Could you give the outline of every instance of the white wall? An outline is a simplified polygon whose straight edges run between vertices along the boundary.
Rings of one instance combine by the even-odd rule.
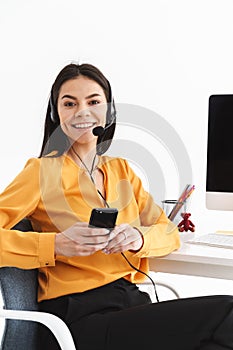
[[[190,205],[193,220],[199,232],[215,231],[217,229],[233,229],[232,212],[219,212],[205,210],[205,181],[208,96],[214,93],[233,93],[233,52],[232,48],[233,26],[232,18],[233,8],[233,0],[120,0],[116,1],[106,0],[90,1],[64,0],[6,0],[0,2],[0,23],[1,53],[0,78],[1,119],[0,138],[1,166],[0,191],[19,172],[29,157],[37,156],[40,149],[45,111],[52,82],[60,69],[71,61],[92,63],[100,68],[111,82],[116,102],[138,105],[150,109],[166,119],[181,137],[191,160],[193,169],[193,182],[197,186]],[[172,178],[172,174],[167,174],[168,180]],[[167,193],[171,198],[175,193]]]
[[[40,149],[45,111],[51,85],[59,70],[65,65],[73,61],[93,63],[99,67],[111,81],[116,103],[129,103],[151,109],[167,120],[182,138],[192,163],[193,171],[193,181],[197,187],[191,201],[192,218],[199,231],[233,228],[232,213],[205,210],[206,131],[207,125],[208,96],[213,93],[233,93],[233,54],[232,45],[233,27],[232,18],[233,4],[231,0],[175,0],[147,0],[143,1],[131,0],[110,1],[44,0],[40,1],[30,0],[9,0],[0,2],[1,63],[0,68],[1,120],[0,137],[1,167],[0,190],[2,190],[21,168],[29,157],[37,155]],[[174,197],[174,193],[168,190],[167,197]],[[166,175],[169,181],[170,175]]]

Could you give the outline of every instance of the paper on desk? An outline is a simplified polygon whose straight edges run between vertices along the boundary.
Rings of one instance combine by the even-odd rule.
[[[217,230],[216,233],[218,234],[233,235],[233,231],[225,230]]]

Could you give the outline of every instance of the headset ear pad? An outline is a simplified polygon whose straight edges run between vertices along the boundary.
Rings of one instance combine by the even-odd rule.
[[[114,101],[112,98],[111,102],[108,103],[108,106],[106,120],[106,125],[104,126],[107,126],[116,122],[116,110]]]
[[[106,121],[105,129],[104,133],[100,136],[98,137],[97,142],[97,154],[100,155],[104,154],[107,151],[111,144],[115,132],[116,122],[116,110],[114,102],[112,99],[111,103],[108,103],[108,107]]]
[[[58,123],[59,119],[59,117],[55,106],[53,102],[52,95],[52,93],[49,100],[50,112],[50,117],[52,122],[54,123]]]

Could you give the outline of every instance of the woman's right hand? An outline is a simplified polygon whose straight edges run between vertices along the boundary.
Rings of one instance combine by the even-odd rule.
[[[92,228],[88,226],[88,223],[78,222],[61,233],[56,234],[55,241],[55,254],[64,256],[68,257],[81,256],[88,256],[94,254],[95,252],[103,249],[107,246],[110,239],[110,234],[108,229],[100,228]]]

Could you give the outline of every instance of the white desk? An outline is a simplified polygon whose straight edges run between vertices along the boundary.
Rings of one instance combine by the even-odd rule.
[[[217,278],[224,279],[233,280],[233,249],[216,248],[198,245],[189,244],[184,242],[182,242],[181,248],[178,250],[162,258],[149,258],[151,271],[172,273],[179,274],[198,276]]]

